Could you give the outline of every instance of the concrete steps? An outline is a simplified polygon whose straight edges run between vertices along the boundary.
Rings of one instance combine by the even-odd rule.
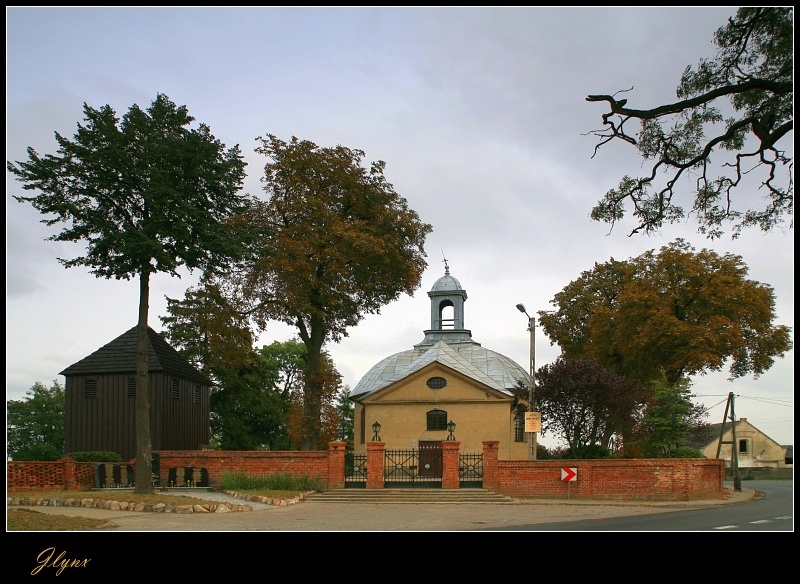
[[[323,503],[392,504],[518,504],[519,502],[509,497],[483,489],[456,489],[450,490],[423,488],[402,488],[372,489],[352,488],[328,491],[311,495],[306,499],[307,503]]]

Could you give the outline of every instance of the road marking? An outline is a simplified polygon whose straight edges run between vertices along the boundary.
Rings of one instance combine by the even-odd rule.
[[[718,530],[729,529],[734,529],[738,527],[739,526],[733,525],[729,525],[725,526],[722,526],[714,528]]]
[[[770,520],[759,520],[755,521],[751,521],[750,523],[752,524],[756,524],[769,523],[772,521]]]

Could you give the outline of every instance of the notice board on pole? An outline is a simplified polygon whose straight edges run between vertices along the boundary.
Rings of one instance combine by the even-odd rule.
[[[541,412],[525,412],[525,432],[541,432]]]

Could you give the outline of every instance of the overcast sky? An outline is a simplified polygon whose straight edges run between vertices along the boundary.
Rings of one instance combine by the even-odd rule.
[[[160,92],[182,106],[228,147],[239,144],[248,164],[245,191],[258,195],[266,158],[254,152],[257,137],[273,134],[288,142],[293,135],[326,148],[339,144],[366,152],[365,161],[385,160],[385,177],[433,229],[425,245],[429,264],[419,289],[363,320],[341,343],[327,347],[351,389],[372,365],[421,341],[430,325],[429,289],[444,272],[443,256],[468,294],[464,323],[481,345],[508,356],[527,368],[529,352],[527,318],[514,307],[523,302],[530,314],[550,308],[553,296],[595,263],[632,258],[682,237],[697,247],[740,254],[750,269],[749,278],[773,286],[777,300],[777,323],[793,327],[793,229],[711,241],[698,234],[694,221],[665,227],[661,235],[628,237],[630,222],[614,228],[589,220],[590,208],[625,175],[645,172],[634,146],[610,143],[592,158],[596,140],[587,133],[600,127],[604,104],[585,102],[585,96],[628,90],[629,107],[644,109],[672,101],[684,67],[714,56],[713,33],[735,14],[735,7],[673,8],[20,8],[7,8],[7,161],[24,161],[28,145],[42,154],[55,153],[54,131],[73,138],[85,102],[95,108],[110,104],[121,118],[134,103],[146,109]],[[97,279],[82,268],[65,269],[56,261],[82,252],[70,244],[45,241],[55,231],[41,224],[38,211],[12,199],[23,187],[7,172],[7,399],[22,399],[34,382],[65,381],[59,372],[130,329],[137,322],[138,282]],[[697,378],[692,389],[709,408],[709,422],[722,422],[728,392],[736,394],[735,411],[781,444],[793,444],[793,382],[794,350],[763,376],[727,382],[727,370]],[[151,279],[150,326],[160,332],[166,297],[181,298],[198,274],[177,279],[161,274]],[[555,361],[560,352],[539,330],[535,343],[536,367]],[[293,337],[294,331],[276,323],[259,340],[258,345]]]

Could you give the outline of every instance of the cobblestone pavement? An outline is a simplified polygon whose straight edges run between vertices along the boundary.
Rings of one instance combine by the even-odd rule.
[[[522,500],[517,504],[504,505],[490,504],[454,504],[318,503],[306,501],[282,508],[253,502],[254,511],[206,514],[196,513],[184,514],[63,507],[19,507],[46,513],[107,519],[107,532],[138,531],[210,532],[249,531],[447,531],[491,530],[519,525],[606,518],[667,512],[706,506],[726,505],[750,500],[757,496],[756,490],[743,488],[737,492],[726,486],[728,497],[723,500],[667,502],[624,502],[610,501]],[[241,501],[220,493],[213,493],[220,500]],[[211,493],[203,493],[202,498],[207,499]]]

